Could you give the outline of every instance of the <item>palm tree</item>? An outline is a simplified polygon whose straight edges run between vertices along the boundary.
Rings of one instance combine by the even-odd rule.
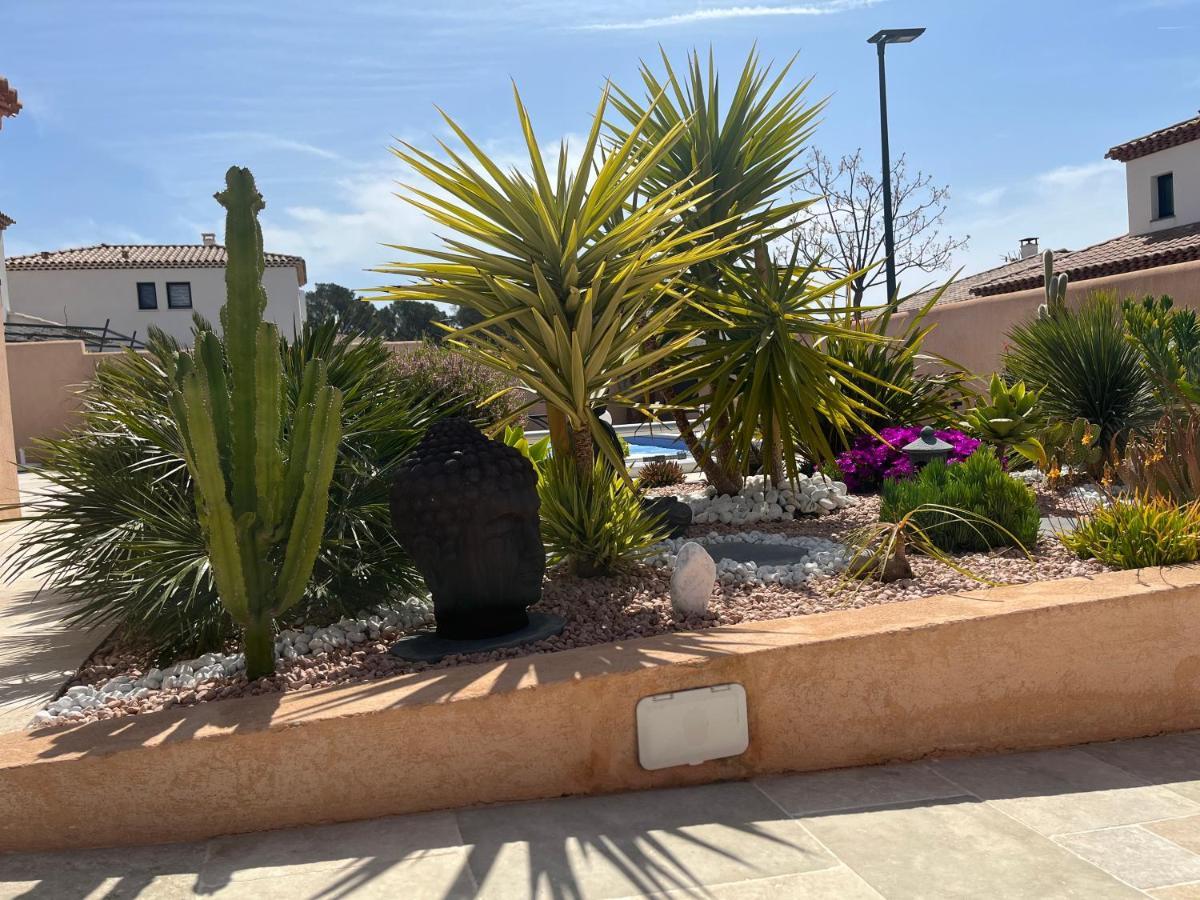
[[[442,115],[467,152],[461,153],[441,142],[446,161],[404,142],[393,152],[435,188],[410,187],[404,198],[449,232],[438,249],[394,248],[417,256],[416,260],[393,263],[376,270],[413,280],[380,292],[394,300],[434,300],[475,310],[482,321],[453,333],[447,342],[469,357],[520,380],[547,402],[554,451],[574,456],[581,479],[589,477],[595,445],[619,467],[623,463],[591,409],[624,379],[637,379],[643,388],[682,377],[681,367],[658,365],[695,337],[694,333],[674,330],[669,338],[648,348],[645,336],[663,333],[688,300],[679,278],[690,268],[727,252],[737,236],[717,234],[713,225],[696,227],[686,220],[688,210],[705,199],[708,185],[691,177],[639,203],[637,197],[682,136],[687,124],[684,120],[664,129],[649,127],[655,104],[613,145],[601,148],[601,132],[610,93],[605,89],[578,162],[570,162],[564,141],[551,176],[525,108],[514,86],[517,112],[528,155],[528,171],[504,171],[448,116]]]

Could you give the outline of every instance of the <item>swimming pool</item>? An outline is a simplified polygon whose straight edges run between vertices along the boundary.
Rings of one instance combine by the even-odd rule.
[[[687,457],[688,453],[682,438],[675,435],[626,435],[625,439],[628,446],[627,454],[630,459],[641,459],[659,456],[681,459]]]

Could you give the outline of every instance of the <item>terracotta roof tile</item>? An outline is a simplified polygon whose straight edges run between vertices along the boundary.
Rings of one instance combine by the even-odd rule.
[[[220,245],[99,245],[42,252],[9,258],[5,264],[10,271],[35,271],[150,268],[224,268],[227,263],[226,249]],[[265,266],[270,267],[295,267],[301,284],[307,281],[304,259],[297,256],[265,252]]]
[[[1031,269],[1041,270],[1042,262],[1040,253],[1028,258],[1005,263],[999,266],[973,275],[959,278],[948,286],[939,300],[939,304],[957,302],[973,298],[972,290],[995,279],[1011,277]],[[898,306],[901,311],[920,307],[927,303],[941,285],[922,291],[907,298]]]
[[[1060,257],[1056,254],[1055,265],[1056,271],[1067,273],[1071,281],[1079,281],[1200,259],[1200,222],[1140,235],[1124,235]],[[1043,273],[1040,265],[1031,271],[989,280],[971,289],[971,295],[986,296],[1035,288],[1043,285]]]
[[[22,106],[18,99],[17,92],[9,86],[8,80],[0,77],[0,127],[2,127],[4,117],[17,115]]]
[[[15,221],[0,211],[0,231],[16,223]]]
[[[1200,139],[1200,114],[1194,117],[1113,147],[1106,154],[1106,158],[1126,162],[1162,150]]]

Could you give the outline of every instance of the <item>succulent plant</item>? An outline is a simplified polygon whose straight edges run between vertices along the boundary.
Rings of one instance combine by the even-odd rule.
[[[1055,274],[1053,251],[1048,249],[1043,254],[1045,303],[1039,306],[1038,314],[1039,318],[1052,318],[1065,308],[1065,302],[1068,283],[1068,275],[1064,273]]]
[[[1039,392],[1028,388],[1022,380],[1008,386],[997,374],[993,374],[989,386],[987,398],[976,405],[961,424],[965,430],[984,441],[994,445],[1002,451],[1014,451],[1030,461],[1037,461],[1043,452],[1036,435],[1044,423],[1038,407]]]
[[[314,359],[306,365],[291,427],[285,437],[283,373],[278,328],[262,319],[267,300],[261,282],[264,264],[261,230],[256,216],[264,204],[248,168],[231,167],[226,176],[226,189],[215,197],[226,210],[227,300],[220,313],[223,335],[210,331],[198,334],[194,355],[178,355],[170,406],[184,440],[184,454],[195,485],[196,507],[220,601],[243,629],[248,678],[253,679],[274,672],[274,618],[301,599],[309,580],[322,537],[335,458],[341,435],[341,392],[328,385],[323,362]]]
[[[685,480],[685,473],[683,468],[676,460],[664,459],[651,459],[644,463],[639,472],[639,482],[642,488],[652,488],[673,486],[683,484]]]

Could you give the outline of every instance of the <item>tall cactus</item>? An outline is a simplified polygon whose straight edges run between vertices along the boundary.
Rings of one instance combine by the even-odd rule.
[[[1040,306],[1038,312],[1040,318],[1054,317],[1064,310],[1069,276],[1065,273],[1054,274],[1054,258],[1052,250],[1047,249],[1043,254],[1045,303]]]
[[[195,487],[196,505],[219,597],[233,619],[243,627],[247,674],[251,680],[274,672],[274,619],[299,600],[308,584],[323,534],[330,485],[341,432],[341,393],[327,384],[323,362],[314,359],[306,365],[290,429],[284,430],[284,390],[280,341],[276,325],[262,321],[267,299],[261,283],[264,266],[261,231],[256,215],[265,206],[248,168],[231,167],[226,174],[226,189],[214,196],[226,210],[227,300],[220,313],[223,337],[209,331],[198,334],[194,355],[179,357],[171,408],[183,439],[185,456]]]

